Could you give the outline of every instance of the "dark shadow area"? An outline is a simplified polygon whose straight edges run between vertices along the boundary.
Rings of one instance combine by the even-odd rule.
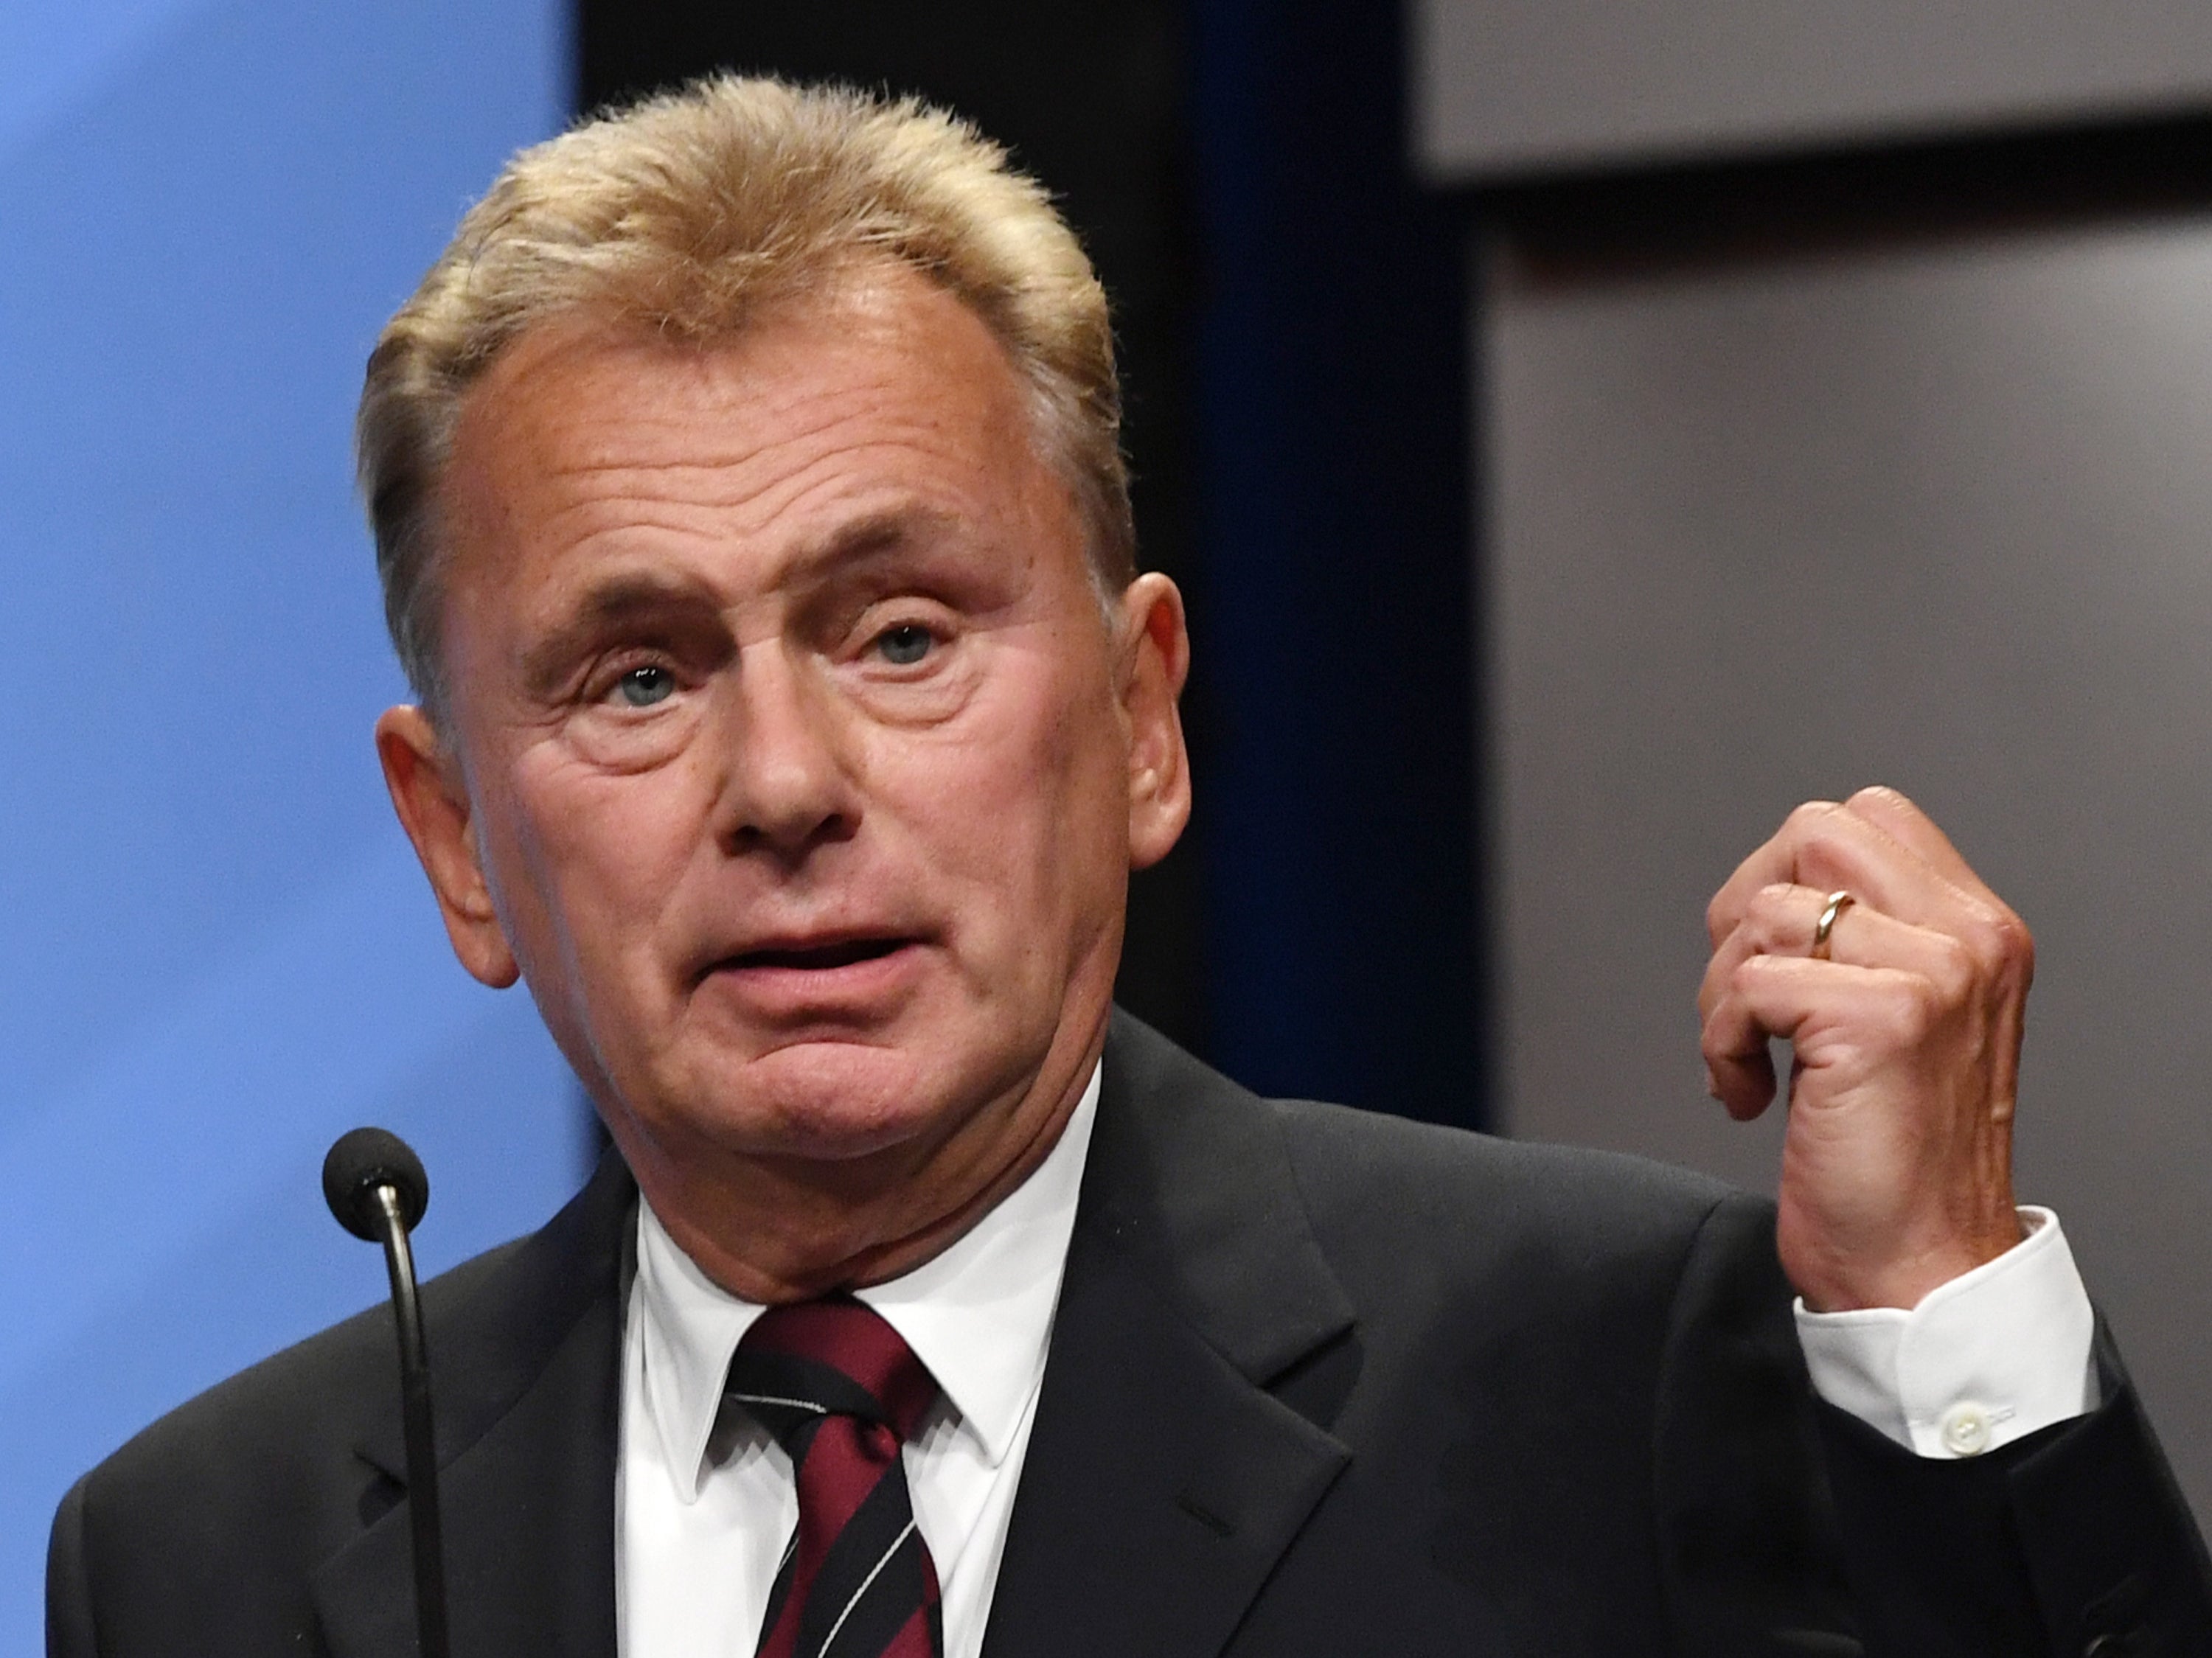
[[[2193,115],[1861,144],[1838,149],[1545,178],[1471,191],[1470,208],[1510,242],[1516,278],[1539,282],[1633,278],[1677,271],[1725,269],[1747,261],[1978,237],[2003,231],[2090,225],[2203,209],[2212,203],[2212,118]]]
[[[1205,874],[1216,1057],[1235,1076],[1268,1092],[1307,1092],[1438,1121],[1484,1125],[1488,1034],[1480,944],[1476,609],[1471,573],[1468,239],[1462,206],[1423,189],[1407,164],[1406,61],[1399,8],[1348,0],[1199,0],[1193,77],[1206,281],[1201,328],[1205,455],[1202,586],[1217,729]]]

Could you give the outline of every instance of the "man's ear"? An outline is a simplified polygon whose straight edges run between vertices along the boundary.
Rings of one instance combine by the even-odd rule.
[[[375,724],[376,745],[392,803],[437,897],[452,947],[466,971],[494,989],[507,987],[519,978],[519,967],[495,911],[471,825],[471,808],[459,764],[422,709],[406,704],[386,710]]]
[[[1156,863],[1172,848],[1186,825],[1192,808],[1189,766],[1177,703],[1189,666],[1189,647],[1183,601],[1173,581],[1155,571],[1140,575],[1124,591],[1120,601],[1125,653],[1121,667],[1121,698],[1129,734],[1130,865],[1139,870]]]

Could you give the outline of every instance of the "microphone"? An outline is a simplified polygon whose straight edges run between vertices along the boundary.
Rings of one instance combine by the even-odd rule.
[[[326,1156],[322,1175],[325,1196],[336,1219],[356,1236],[383,1244],[397,1324],[420,1658],[449,1658],[441,1524],[428,1359],[409,1234],[427,1210],[429,1183],[419,1158],[402,1139],[381,1128],[361,1127],[339,1138]]]

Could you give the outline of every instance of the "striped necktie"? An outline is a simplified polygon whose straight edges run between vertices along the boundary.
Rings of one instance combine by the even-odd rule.
[[[901,1449],[939,1394],[934,1378],[888,1323],[858,1301],[842,1297],[772,1309],[759,1317],[741,1342],[730,1369],[726,1393],[774,1435],[794,1466],[799,1518],[772,1588],[757,1658],[940,1658],[943,1648],[939,1589],[933,1563],[915,1523]]]

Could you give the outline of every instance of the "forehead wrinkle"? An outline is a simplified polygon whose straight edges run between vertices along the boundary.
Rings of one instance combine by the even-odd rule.
[[[701,602],[714,605],[717,598],[708,586],[690,574],[649,568],[631,568],[610,573],[589,584],[571,610],[574,615],[592,620],[619,620],[627,616]]]
[[[542,524],[564,557],[581,554],[588,557],[595,543],[626,543],[634,536],[720,543],[726,537],[729,527],[714,518],[702,523],[702,515],[727,511],[726,504],[683,501],[657,501],[626,495],[593,497],[565,502],[546,513]]]
[[[793,570],[803,577],[822,580],[845,571],[896,556],[909,550],[921,536],[962,526],[957,516],[918,501],[908,501],[863,513],[798,544],[790,561]]]
[[[658,408],[629,410],[623,422],[633,431],[674,433],[690,455],[664,462],[629,455],[602,459],[599,420],[586,409],[567,408],[546,420],[544,435],[555,448],[577,451],[561,470],[585,472],[636,467],[713,470],[739,467],[775,448],[802,445],[855,419],[875,419],[890,428],[938,435],[969,423],[945,421],[934,401],[915,409],[903,375],[876,370],[864,378],[813,386],[795,383],[799,377],[757,367],[733,386],[705,365],[698,383],[670,390]],[[1021,417],[996,388],[984,395],[981,425],[994,427]],[[695,448],[707,434],[726,422],[738,428],[729,452],[700,458]],[[747,424],[776,428],[773,442],[745,446],[741,433]]]
[[[1033,422],[1016,386],[967,386],[956,413],[934,397],[915,398],[912,370],[930,373],[949,353],[942,341],[915,341],[908,330],[878,330],[865,314],[857,331],[823,343],[829,356],[851,358],[842,347],[880,331],[898,361],[866,361],[863,374],[824,385],[781,372],[823,319],[801,314],[747,341],[701,353],[647,349],[645,379],[662,390],[642,404],[617,392],[618,418],[609,427],[598,397],[565,397],[550,405],[533,395],[543,378],[573,374],[633,387],[639,343],[584,337],[581,361],[568,353],[580,342],[550,337],[487,385],[492,404],[523,403],[522,428],[505,446],[526,473],[568,480],[597,501],[568,501],[540,518],[541,524],[600,505],[638,517],[643,499],[621,500],[617,479],[655,479],[672,507],[726,510],[757,505],[772,514],[808,493],[809,473],[865,447],[906,447],[935,472],[953,451],[985,458],[984,470],[1003,477],[1004,444],[1011,439],[1036,462]],[[770,430],[770,442],[746,441],[747,427]],[[848,439],[823,445],[842,427],[857,427]],[[480,396],[471,414],[489,414]],[[509,489],[524,481],[509,470]]]
[[[656,510],[726,512],[757,508],[771,518],[799,507],[820,483],[828,482],[833,494],[886,487],[911,491],[917,484],[942,480],[943,443],[929,441],[940,428],[916,419],[796,454],[787,452],[803,439],[780,438],[775,444],[723,456],[624,457],[573,461],[550,471],[576,486],[546,517],[552,525],[578,514],[615,512],[644,526],[678,529],[696,527],[662,518]],[[857,480],[838,468],[858,453],[884,450],[908,452],[922,465],[913,475]],[[845,422],[830,419],[806,434],[818,439]],[[641,490],[623,488],[623,480],[652,478],[655,487]],[[817,477],[826,468],[834,475],[826,481]]]

